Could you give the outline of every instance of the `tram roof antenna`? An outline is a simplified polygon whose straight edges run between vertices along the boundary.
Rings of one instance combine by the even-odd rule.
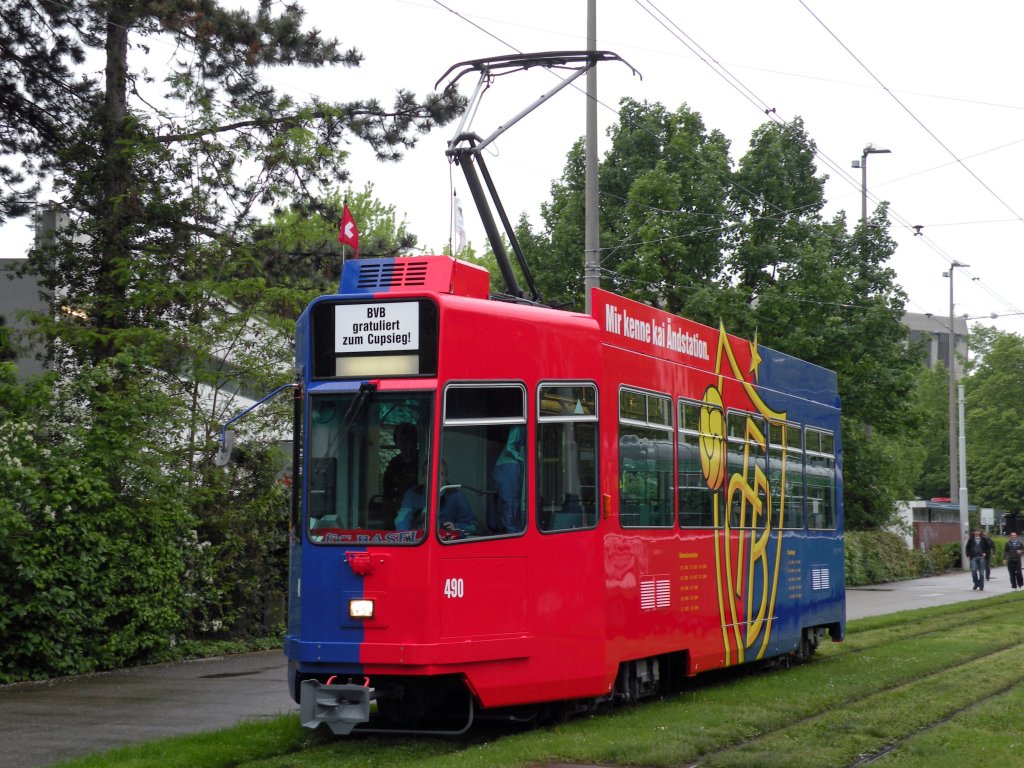
[[[461,166],[509,293],[514,300],[541,303],[541,297],[483,158],[482,151],[498,137],[543,103],[602,61],[620,61],[628,66],[636,76],[640,76],[638,71],[615,53],[608,51],[553,51],[510,55],[471,60],[453,64],[435,84],[435,88],[454,72],[445,90],[450,90],[462,76],[471,72],[480,72],[478,82],[452,140],[445,154],[456,164]],[[568,76],[484,139],[469,129],[483,95],[496,77],[528,69],[534,67],[572,70]],[[520,288],[491,209],[493,203],[529,290],[529,295]]]

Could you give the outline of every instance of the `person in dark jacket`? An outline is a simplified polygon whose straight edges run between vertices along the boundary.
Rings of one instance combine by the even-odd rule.
[[[979,529],[975,529],[966,544],[965,553],[970,563],[970,568],[975,590],[984,590],[985,578],[985,562],[988,557],[991,545],[990,541],[982,537]]]
[[[1004,558],[1008,569],[1011,588],[1015,591],[1020,588],[1024,587],[1024,576],[1022,576],[1022,552],[1024,552],[1024,543],[1019,540],[1015,531],[1009,534],[1009,538],[1004,547]]]

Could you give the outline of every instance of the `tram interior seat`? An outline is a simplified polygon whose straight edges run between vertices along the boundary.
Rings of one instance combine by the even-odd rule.
[[[673,512],[660,502],[648,503],[640,503],[635,501],[623,500],[621,504],[620,514],[621,524],[626,527],[661,527],[670,526],[673,521]]]
[[[628,500],[623,500],[621,505],[620,516],[622,525],[629,527],[639,527],[649,525],[650,517],[650,506],[636,501]]]
[[[367,511],[367,527],[371,529],[387,529],[393,526],[393,515],[391,521],[389,519],[382,495],[375,495],[369,500]]]
[[[562,530],[576,528],[581,528],[587,525],[583,509],[578,496],[574,494],[566,494],[560,510],[554,512],[552,515],[551,527],[555,530]]]

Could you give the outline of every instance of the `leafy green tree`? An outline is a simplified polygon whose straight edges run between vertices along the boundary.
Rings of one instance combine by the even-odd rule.
[[[344,166],[349,140],[366,141],[382,159],[396,159],[422,132],[452,119],[464,105],[457,93],[418,98],[402,90],[388,109],[375,99],[331,103],[313,98],[304,104],[266,84],[260,73],[272,66],[358,66],[362,55],[302,26],[302,8],[261,0],[254,12],[230,9],[212,0],[69,2],[57,13],[41,0],[18,0],[0,9],[0,36],[38,54],[38,74],[5,61],[0,74],[23,89],[0,100],[4,126],[11,126],[44,86],[57,95],[38,104],[60,119],[15,136],[8,130],[0,155],[28,154],[33,168],[49,171],[73,223],[33,251],[29,266],[60,301],[60,312],[35,318],[48,339],[53,382],[30,410],[31,435],[15,443],[21,463],[11,481],[39,489],[0,509],[0,525],[33,544],[10,552],[11,594],[19,596],[0,637],[3,669],[37,674],[52,657],[51,671],[78,671],[150,657],[180,637],[254,622],[234,609],[255,597],[262,577],[253,561],[261,536],[273,541],[285,530],[280,488],[273,483],[274,451],[287,420],[282,412],[248,437],[249,471],[233,480],[253,491],[242,493],[210,464],[216,427],[239,408],[224,393],[259,395],[292,376],[290,329],[273,308],[300,303],[286,294],[295,287],[268,282],[263,244],[254,233],[262,210],[284,202],[336,224],[338,211],[322,209],[321,191],[347,178]],[[144,50],[159,38],[177,48],[162,89],[127,53]],[[70,64],[91,51],[103,58],[105,81],[76,80]],[[69,624],[47,620],[70,599],[83,626],[78,638]],[[262,510],[246,527],[237,518],[245,508]],[[21,449],[39,439],[48,451]],[[108,636],[96,640],[101,623]]]
[[[394,206],[386,204],[375,198],[373,184],[368,182],[362,191],[330,192],[316,204],[317,210],[336,212],[333,220],[326,215],[309,216],[309,211],[295,206],[276,211],[266,223],[257,228],[254,234],[257,250],[263,253],[263,271],[270,289],[283,297],[289,295],[302,301],[301,305],[276,308],[292,322],[307,302],[316,296],[337,291],[343,260],[352,256],[348,248],[343,249],[338,240],[338,223],[346,201],[359,228],[360,238],[359,258],[372,258],[408,255],[408,251],[417,247],[418,239],[409,229],[405,221],[399,221]]]
[[[837,371],[844,413],[865,425],[890,431],[902,428],[912,415],[905,400],[915,383],[921,358],[918,350],[907,347],[907,331],[902,322],[906,296],[896,282],[893,270],[884,265],[896,246],[885,233],[884,210],[864,242],[862,230],[848,236],[842,215],[819,228],[796,262],[783,266],[775,283],[763,291],[754,313],[765,343]]]
[[[958,355],[958,359],[962,365],[965,372],[969,375],[984,361],[992,346],[1002,332],[994,326],[975,325],[970,328],[970,358],[966,360]]]
[[[992,341],[967,381],[965,388],[965,411],[968,477],[971,503],[1019,512],[1024,506],[1024,426],[1024,338],[1017,334],[994,331],[985,335]]]
[[[609,130],[611,146],[599,165],[602,285],[632,298],[640,298],[672,312],[685,312],[689,301],[699,291],[716,287],[722,264],[729,171],[728,142],[719,131],[707,131],[699,115],[684,106],[671,113],[659,104],[640,103],[628,98],[620,102],[619,122]],[[541,208],[546,228],[541,246],[536,235],[520,228],[520,239],[540,246],[530,263],[545,300],[583,308],[583,279],[585,170],[582,140],[571,149],[561,180],[552,185],[552,201]]]
[[[6,318],[0,314],[0,363],[13,360],[17,357],[12,336],[11,330],[6,324]]]
[[[141,403],[135,392],[126,392],[118,415],[115,403],[109,404],[104,422],[93,419],[85,406],[129,361],[122,354],[67,381],[57,381],[55,376],[18,384],[13,364],[0,364],[0,517],[0,671],[0,681],[88,672],[147,657],[164,649],[181,632],[181,612],[192,598],[185,592],[181,538],[188,529],[188,510],[181,492],[184,478],[160,444],[166,418],[159,401],[137,413]],[[118,416],[140,431],[131,437],[116,431]],[[119,468],[117,485],[110,482],[111,467]]]
[[[8,0],[0,14],[0,86],[0,222],[29,213],[39,188],[38,176],[55,170],[55,151],[80,118],[75,112],[67,110],[67,104],[89,98],[93,84],[86,78],[77,79],[71,70],[84,61],[85,49],[74,30],[82,24],[82,10],[73,3],[44,3],[37,0]]]
[[[61,157],[68,171],[55,180],[78,210],[79,233],[87,236],[89,245],[69,258],[57,258],[49,277],[72,289],[71,300],[92,319],[92,333],[77,338],[73,346],[94,361],[110,355],[118,347],[118,332],[160,321],[165,304],[137,287],[161,277],[167,282],[170,302],[181,279],[195,282],[194,270],[180,270],[181,254],[212,250],[205,259],[219,259],[245,245],[258,208],[286,199],[310,210],[317,191],[346,178],[344,163],[350,136],[367,141],[382,158],[394,158],[416,141],[416,134],[451,119],[463,103],[457,96],[432,96],[420,103],[408,92],[400,91],[390,111],[374,100],[328,103],[315,99],[303,104],[267,85],[258,74],[270,66],[358,66],[362,57],[356,50],[341,52],[337,42],[301,28],[302,9],[291,4],[274,16],[271,0],[261,0],[256,13],[228,9],[207,0],[178,0],[172,4],[119,1],[100,6],[80,4],[86,22],[104,30],[103,38],[83,37],[81,45],[103,44],[107,77],[98,99],[69,107],[82,116],[82,130],[67,137]],[[162,36],[192,54],[174,62],[163,97],[173,106],[146,114],[129,99],[141,90],[145,77],[129,68],[129,44]]]
[[[750,143],[750,149],[741,160],[732,180],[730,195],[740,219],[732,234],[733,249],[728,261],[729,269],[750,300],[758,296],[777,279],[782,268],[799,262],[818,231],[821,210],[824,204],[824,186],[827,176],[818,176],[814,160],[816,145],[805,131],[802,120],[798,118],[787,124],[768,122],[756,129]]]

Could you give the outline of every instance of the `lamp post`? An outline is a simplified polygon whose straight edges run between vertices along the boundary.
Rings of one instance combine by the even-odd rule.
[[[586,109],[585,168],[585,258],[584,270],[585,290],[585,310],[589,314],[591,310],[591,297],[592,289],[600,286],[600,231],[598,206],[599,188],[598,178],[599,166],[597,143],[597,68],[592,65],[587,73],[586,89],[587,93]],[[588,51],[596,51],[596,0],[587,0],[587,37]]]
[[[866,227],[867,211],[867,159],[869,154],[884,154],[891,153],[890,149],[876,147],[869,143],[864,148],[862,154],[861,159],[852,161],[852,167],[862,169],[862,222]]]
[[[954,269],[958,267],[965,268],[971,265],[954,260],[950,265],[949,271],[943,273],[943,277],[948,277],[950,294],[949,305],[949,340],[948,344],[949,364],[949,384],[948,388],[949,410],[949,460],[950,482],[950,498],[952,503],[958,503],[959,495],[959,486],[957,452],[956,401],[956,370],[955,351],[956,343],[953,280]]]
[[[966,568],[965,545],[965,535],[968,525],[966,505],[959,505],[959,484],[957,453],[956,369],[955,352],[956,343],[953,283],[954,269],[958,267],[965,268],[971,265],[953,260],[948,271],[942,275],[949,278],[950,297],[949,302],[949,339],[948,344],[949,366],[948,376],[949,436],[949,493],[951,503],[960,506],[961,547],[962,561]]]

